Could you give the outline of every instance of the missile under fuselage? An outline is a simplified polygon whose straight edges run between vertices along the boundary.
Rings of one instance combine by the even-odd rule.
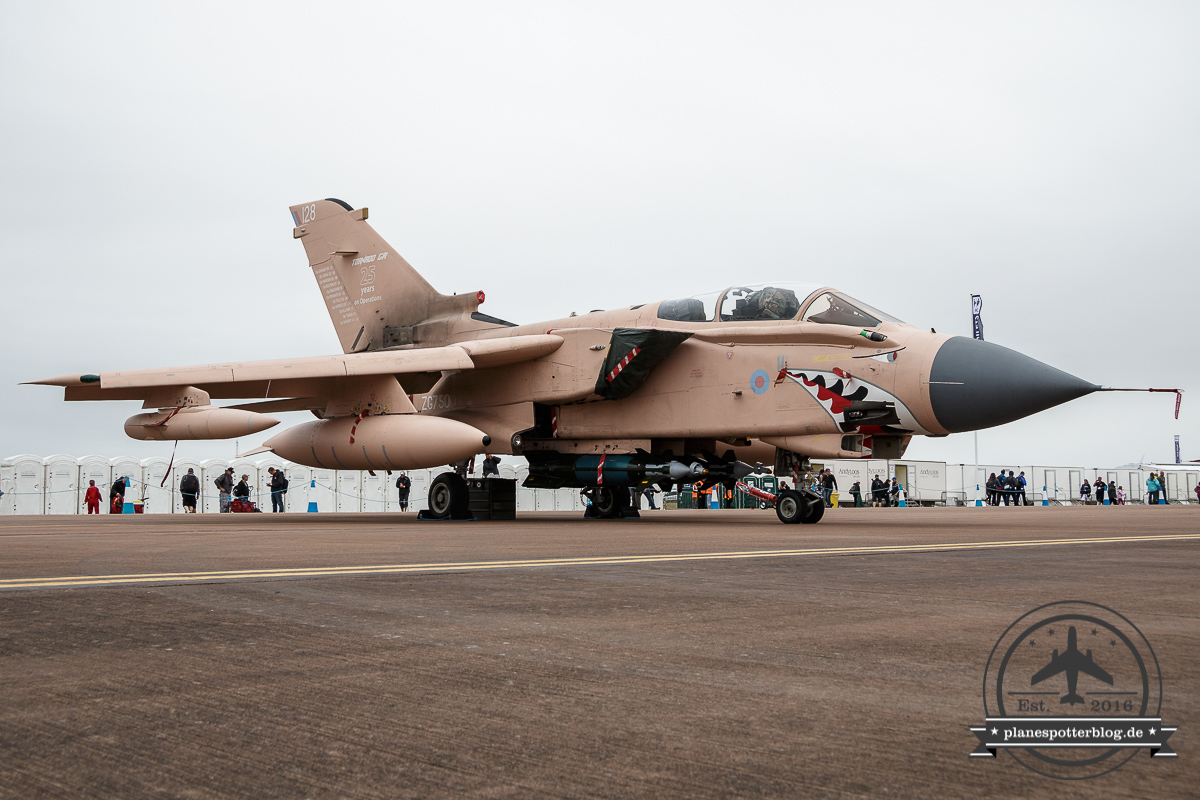
[[[687,463],[677,460],[665,460],[642,454],[587,455],[569,456],[543,454],[542,458],[530,457],[529,476],[523,485],[544,488],[601,486],[629,486],[650,483],[692,483],[704,480],[722,481],[733,480],[755,472],[756,468],[742,462],[695,462]]]
[[[278,424],[279,420],[267,415],[246,410],[208,406],[192,406],[176,409],[165,409],[136,415],[126,420],[124,427],[126,434],[134,439],[150,441],[229,439],[258,433]]]
[[[492,442],[489,436],[474,427],[452,419],[418,414],[387,414],[362,418],[342,417],[306,423],[287,429],[263,444],[281,457],[300,464],[327,469],[383,470],[421,469],[453,463],[481,453]]]

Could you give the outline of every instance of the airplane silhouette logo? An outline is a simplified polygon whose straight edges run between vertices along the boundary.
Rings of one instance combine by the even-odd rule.
[[[1076,629],[1072,625],[1068,632],[1067,650],[1060,655],[1056,648],[1049,663],[1031,677],[1031,686],[1064,672],[1067,677],[1068,693],[1060,699],[1060,704],[1068,704],[1072,705],[1084,703],[1084,699],[1076,693],[1078,674],[1083,672],[1111,686],[1114,682],[1113,677],[1093,662],[1091,650],[1081,653],[1077,647]]]

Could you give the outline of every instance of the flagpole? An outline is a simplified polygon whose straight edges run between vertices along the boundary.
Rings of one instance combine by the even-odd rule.
[[[975,491],[975,506],[983,506],[980,497],[979,468],[978,443],[978,432],[974,431],[974,457],[975,461],[974,465],[973,476],[976,482]]]
[[[981,316],[982,300],[981,296],[971,293],[972,311],[972,321],[973,337],[978,340],[984,340]],[[978,440],[978,431],[974,431],[974,478],[976,483],[975,490],[975,506],[979,508],[983,505],[980,494]]]

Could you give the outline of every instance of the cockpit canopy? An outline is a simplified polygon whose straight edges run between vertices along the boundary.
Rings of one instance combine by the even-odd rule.
[[[665,320],[688,322],[730,322],[801,319],[810,322],[848,325],[870,328],[877,327],[883,321],[902,324],[900,320],[846,295],[814,284],[776,283],[731,287],[725,290],[682,299],[663,301],[658,308],[658,318]]]

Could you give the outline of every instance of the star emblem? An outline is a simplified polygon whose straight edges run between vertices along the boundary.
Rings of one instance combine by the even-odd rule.
[[[1153,736],[1156,732],[1156,729],[1152,726],[1149,730],[1149,734]],[[995,731],[992,732],[995,733]]]
[[[997,735],[999,730],[995,727],[993,727],[991,731],[992,735]],[[1153,730],[1150,732],[1153,733]]]
[[[1052,629],[1048,629],[1048,635],[1053,636],[1054,634],[1054,629],[1050,628]]]

